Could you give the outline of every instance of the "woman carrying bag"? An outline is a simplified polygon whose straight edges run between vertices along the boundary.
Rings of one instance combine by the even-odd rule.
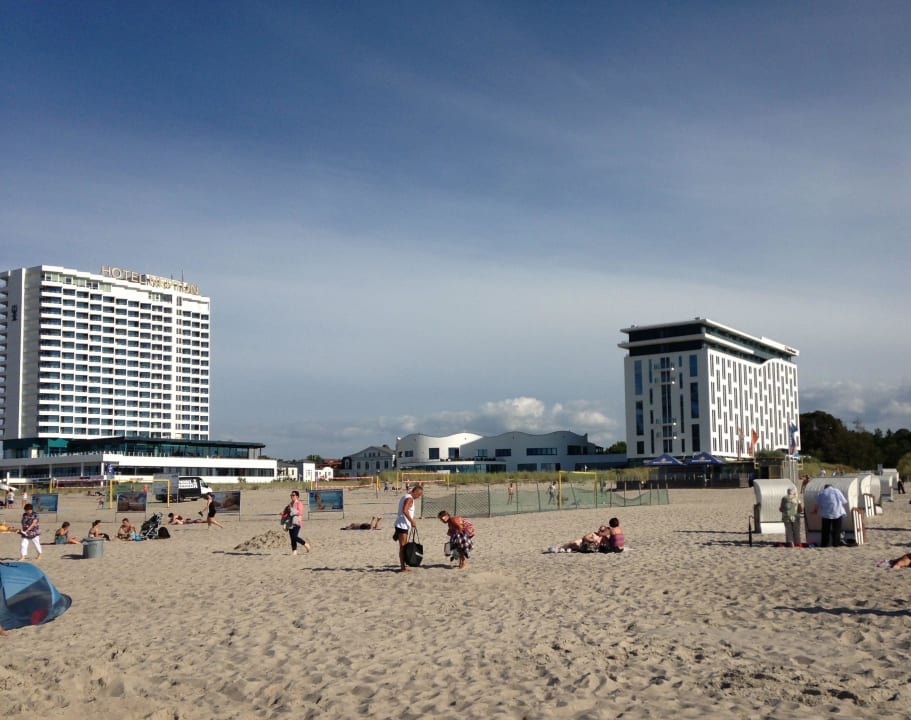
[[[303,511],[303,504],[300,498],[299,492],[295,490],[291,492],[291,501],[287,507],[282,519],[284,525],[288,531],[291,545],[291,555],[297,555],[297,548],[300,543],[309,554],[311,547],[307,540],[299,537],[299,534],[302,527]]]

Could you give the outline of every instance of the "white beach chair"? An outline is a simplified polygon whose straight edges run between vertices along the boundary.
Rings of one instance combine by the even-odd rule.
[[[786,496],[788,488],[797,488],[788,479],[755,479],[753,485],[755,499],[754,510],[754,532],[761,534],[779,534],[784,535],[785,531],[784,524],[781,519],[780,503],[782,498]]]

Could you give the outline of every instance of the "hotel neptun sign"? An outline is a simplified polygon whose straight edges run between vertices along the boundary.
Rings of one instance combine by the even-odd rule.
[[[196,295],[200,295],[199,286],[187,282],[124,269],[111,266],[101,266],[101,275],[112,279],[134,283],[157,289],[170,290]]]

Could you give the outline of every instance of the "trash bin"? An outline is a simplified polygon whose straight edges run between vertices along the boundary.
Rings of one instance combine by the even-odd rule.
[[[102,538],[83,538],[83,559],[98,558],[103,557],[103,549],[105,540]]]

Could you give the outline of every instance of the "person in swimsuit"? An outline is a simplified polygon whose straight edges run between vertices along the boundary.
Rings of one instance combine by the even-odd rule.
[[[607,534],[602,536],[600,551],[608,553],[618,553],[624,551],[624,534],[618,518],[614,517],[609,520]]]
[[[565,544],[559,547],[561,550],[569,552],[577,552],[582,551],[584,546],[586,552],[592,552],[600,548],[602,544],[609,535],[609,527],[602,525],[598,529]]]
[[[340,529],[342,530],[374,530],[381,529],[380,527],[381,517],[377,516],[372,518],[370,523],[352,523]]]
[[[65,521],[59,529],[55,533],[54,544],[82,544],[77,538],[69,537],[70,523]]]
[[[94,520],[88,532],[88,537],[93,538],[100,538],[106,540],[110,540],[110,536],[108,534],[101,532],[101,520]]]
[[[211,493],[206,494],[206,505],[205,516],[206,522],[209,527],[215,525],[221,528],[225,528],[215,519],[216,511],[216,506]]]

